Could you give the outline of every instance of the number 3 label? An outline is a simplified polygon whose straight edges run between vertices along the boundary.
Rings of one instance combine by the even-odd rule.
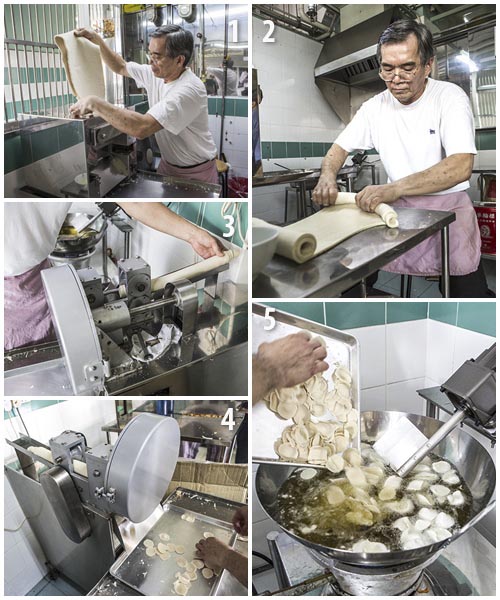
[[[235,424],[233,412],[233,408],[228,408],[224,416],[221,421],[221,424],[227,426],[229,429],[229,431],[233,431]]]
[[[226,221],[226,227],[228,231],[222,235],[225,238],[230,238],[234,235],[235,231],[234,226],[234,216],[230,215],[225,215],[224,218]]]

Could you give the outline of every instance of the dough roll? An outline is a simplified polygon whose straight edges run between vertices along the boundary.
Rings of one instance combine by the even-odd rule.
[[[279,231],[276,253],[292,260],[300,264],[314,257],[317,247],[317,238],[311,233],[296,230],[289,227],[280,227],[272,225],[260,219],[253,218],[252,222],[254,226],[264,227]]]
[[[390,228],[394,228],[398,227],[398,221],[397,214],[393,208],[386,204],[382,203],[376,207],[374,212],[380,216],[386,225]],[[355,204],[355,194],[350,192],[339,192],[336,201],[336,205]]]
[[[179,270],[173,272],[169,274],[158,277],[152,280],[151,285],[152,291],[156,291],[164,288],[169,283],[174,283],[183,279],[191,280],[192,278],[201,276],[210,271],[230,262],[240,254],[239,250],[235,249],[224,251],[224,256],[214,256]]]
[[[69,85],[74,95],[79,99],[89,95],[94,95],[105,99],[105,83],[103,69],[99,47],[83,37],[76,37],[73,31],[54,36],[54,41],[60,50]]]

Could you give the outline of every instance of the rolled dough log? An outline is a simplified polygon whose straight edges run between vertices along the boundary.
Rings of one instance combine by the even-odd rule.
[[[374,212],[380,216],[385,223],[389,228],[394,228],[398,227],[398,221],[397,214],[393,208],[386,204],[382,203],[376,207]],[[355,204],[355,198],[356,194],[349,192],[339,192],[336,201],[336,205]]]
[[[229,262],[238,256],[240,253],[237,249],[233,249],[224,252],[224,257],[214,256],[212,257],[166,275],[153,279],[151,283],[152,292],[162,289],[169,283],[174,283],[183,279],[190,279],[204,274]]]
[[[271,225],[259,219],[253,219],[253,225],[269,227],[279,231],[278,242],[276,253],[290,259],[299,264],[303,263],[315,257],[332,248],[351,236],[364,230],[384,225],[383,221],[378,214],[365,212],[358,208],[356,204],[349,203],[330,206],[302,220],[283,228]]]
[[[54,462],[52,455],[51,450],[43,447],[36,446],[31,446],[27,448],[27,450],[41,457],[50,462]]]
[[[105,99],[105,83],[103,69],[99,47],[83,37],[76,37],[73,31],[54,36],[54,41],[60,49],[67,78],[73,94],[79,99],[89,95],[95,95]]]

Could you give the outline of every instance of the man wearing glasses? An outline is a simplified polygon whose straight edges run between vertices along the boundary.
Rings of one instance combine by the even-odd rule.
[[[204,84],[188,67],[193,51],[193,35],[177,25],[167,25],[158,28],[150,35],[149,50],[150,65],[143,65],[133,62],[126,62],[121,56],[110,49],[96,32],[84,28],[75,30],[75,35],[84,37],[99,46],[102,60],[114,73],[133,78],[138,86],[146,89],[150,108],[145,115],[117,107],[96,96],[88,96],[80,100],[69,109],[74,118],[89,113],[99,116],[123,133],[142,139],[155,134],[162,158],[157,173],[210,183],[218,183],[216,163],[217,150],[208,126],[208,102]]]
[[[323,161],[321,176],[313,194],[314,202],[322,207],[334,204],[338,193],[335,177],[351,151],[362,149],[376,149],[388,176],[388,184],[367,186],[356,195],[356,202],[361,209],[371,213],[379,203],[394,203],[394,206],[452,211],[456,213],[456,221],[450,225],[450,285],[452,297],[484,297],[488,295],[486,280],[480,261],[480,234],[474,209],[466,192],[476,152],[473,118],[468,97],[458,85],[429,78],[434,58],[432,35],[424,25],[411,20],[401,20],[390,25],[379,38],[377,53],[380,66],[379,76],[386,82],[387,90],[366,101],[336,140]],[[422,276],[441,275],[440,239],[437,233],[383,268],[394,273]]]

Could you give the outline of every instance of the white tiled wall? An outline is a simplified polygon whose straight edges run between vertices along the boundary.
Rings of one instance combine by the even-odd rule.
[[[229,176],[248,177],[248,117],[242,117],[226,116],[224,120],[224,126],[223,151],[227,160],[231,166]],[[218,149],[220,144],[221,120],[220,115],[209,115],[209,128]]]
[[[24,421],[31,437],[43,443],[48,443],[49,438],[60,433],[66,429],[72,429],[83,433],[86,437],[88,445],[91,447],[106,440],[105,434],[101,430],[102,425],[115,419],[114,400],[98,398],[84,398],[86,399],[70,400],[31,412],[21,410]],[[5,543],[4,572],[5,595],[26,595],[46,573],[44,554],[31,529],[27,520],[17,532],[5,532],[4,537]],[[4,505],[5,529],[17,529],[25,517],[8,481],[4,475]],[[14,439],[24,431],[19,418],[4,421],[5,438]],[[15,455],[13,449],[4,443],[4,460],[7,461]]]

